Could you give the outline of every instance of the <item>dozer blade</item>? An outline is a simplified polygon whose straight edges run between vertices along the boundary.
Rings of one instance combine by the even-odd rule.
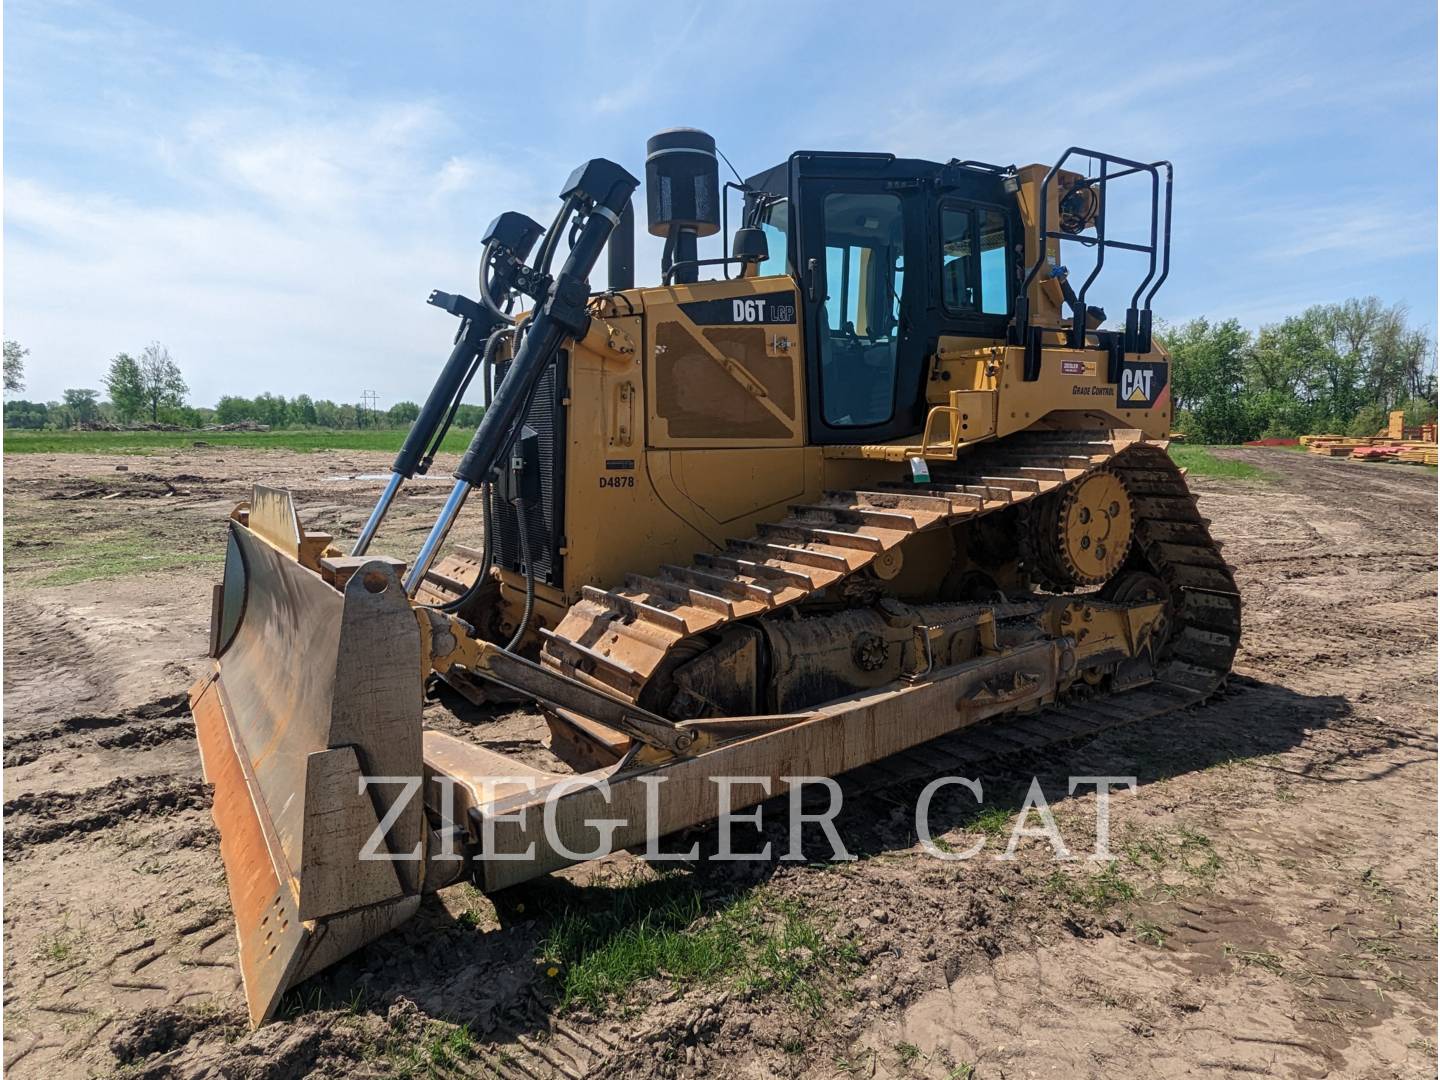
[[[409,918],[419,905],[427,832],[420,798],[422,681],[420,632],[397,575],[387,561],[368,562],[355,572],[341,592],[298,563],[284,535],[275,543],[265,522],[255,520],[255,531],[232,520],[223,585],[216,593],[211,642],[217,668],[191,688],[191,701],[206,779],[214,788],[214,808],[239,941],[241,968],[252,1024],[270,1019],[286,989]]]

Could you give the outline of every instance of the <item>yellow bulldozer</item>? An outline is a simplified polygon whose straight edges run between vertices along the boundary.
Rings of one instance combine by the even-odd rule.
[[[1072,147],[1051,167],[927,161],[873,153],[798,152],[773,169],[720,185],[715,140],[697,129],[670,129],[649,140],[644,171],[648,231],[665,242],[659,285],[634,285],[635,176],[600,158],[574,171],[550,227],[509,211],[485,232],[477,299],[437,292],[429,300],[460,320],[453,349],[394,463],[391,479],[349,552],[303,526],[288,492],[259,486],[230,516],[223,582],[214,589],[209,672],[190,696],[226,868],[252,1022],[263,1023],[286,990],[412,916],[424,894],[466,879],[490,893],[606,851],[630,848],[784,792],[802,777],[832,777],[946,736],[1034,746],[1196,704],[1220,688],[1237,650],[1241,604],[1233,578],[1165,446],[1171,415],[1168,356],[1152,338],[1151,301],[1168,275],[1172,168]],[[561,767],[545,772],[421,723],[426,684],[438,677],[477,701],[499,688],[537,703]],[[476,376],[487,405],[442,509],[418,553],[372,554],[388,509],[404,482],[427,470]],[[1124,262],[1128,308],[1114,326],[1088,298],[1094,284]],[[461,513],[484,519],[482,548],[446,544]],[[1073,282],[1061,255],[1082,252],[1092,268]],[[718,234],[729,256],[700,259],[700,239]],[[592,292],[588,278],[605,255],[609,288]],[[1140,224],[1123,240],[1106,218]]]

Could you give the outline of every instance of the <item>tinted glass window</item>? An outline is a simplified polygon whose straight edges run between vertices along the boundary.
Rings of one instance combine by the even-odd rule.
[[[975,255],[972,227],[973,215],[970,209],[947,207],[942,210],[942,290],[944,306],[951,311],[965,312],[978,310],[980,281]]]
[[[788,257],[789,204],[787,200],[780,200],[769,204],[762,214],[760,225],[766,237],[768,256],[759,265],[758,273],[762,276],[787,274],[788,270]]]
[[[1004,215],[997,210],[987,209],[979,211],[980,229],[980,243],[981,309],[983,313],[1004,315],[1009,313],[1008,277],[1006,266],[1007,247],[1006,242],[1006,224]]]
[[[868,426],[888,422],[894,411],[898,327],[903,278],[903,217],[900,199],[893,194],[831,193],[825,198],[825,328],[820,340],[822,413],[826,423],[836,426]]]
[[[952,205],[941,208],[941,275],[942,301],[947,310],[957,313],[1009,314],[1008,256],[1005,214],[994,209]]]

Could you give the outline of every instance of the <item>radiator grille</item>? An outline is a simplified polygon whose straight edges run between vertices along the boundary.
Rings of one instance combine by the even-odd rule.
[[[562,559],[560,552],[564,532],[563,507],[566,414],[563,403],[566,393],[569,353],[561,352],[542,376],[524,422],[538,433],[541,475],[539,503],[527,509],[528,536],[536,581],[562,588]],[[498,566],[516,573],[523,573],[516,508],[497,497],[492,523],[494,558]]]

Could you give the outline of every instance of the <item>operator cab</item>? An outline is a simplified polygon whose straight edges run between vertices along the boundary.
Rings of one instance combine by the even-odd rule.
[[[829,444],[882,442],[914,435],[924,424],[926,368],[941,336],[1001,341],[1006,338],[1023,269],[1023,233],[1014,198],[1004,187],[1013,170],[970,162],[939,163],[880,154],[805,152],[747,180],[745,221],[765,231],[770,255],[758,268],[759,275],[790,273],[800,284],[807,342],[808,428],[812,443]]]

